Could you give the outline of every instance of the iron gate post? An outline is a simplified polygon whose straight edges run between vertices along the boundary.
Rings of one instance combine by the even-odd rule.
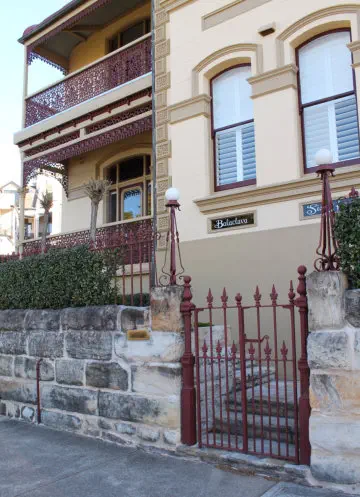
[[[307,293],[306,288],[306,279],[305,275],[307,270],[305,266],[299,266],[298,270],[299,276],[298,278],[299,282],[297,289],[299,295],[295,302],[299,310],[301,333],[301,355],[298,364],[300,375],[300,387],[299,410],[299,425],[300,439],[299,443],[300,455],[300,464],[310,465],[311,447],[309,437],[309,422],[311,410],[309,396],[309,387],[310,371],[307,358],[308,317]]]
[[[184,288],[183,301],[180,308],[183,315],[185,340],[185,350],[181,360],[182,368],[182,373],[181,408],[181,440],[184,445],[193,445],[197,443],[196,434],[196,393],[194,379],[194,372],[195,358],[192,352],[191,337],[191,314],[194,307],[191,301],[192,300],[191,285],[190,286],[191,278],[188,276],[184,276]]]

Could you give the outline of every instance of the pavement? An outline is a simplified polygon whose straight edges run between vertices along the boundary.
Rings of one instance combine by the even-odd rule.
[[[0,497],[150,497],[320,497],[344,497],[344,494],[337,493],[290,484],[277,483],[259,477],[239,475],[223,471],[211,465],[193,460],[186,460],[176,457],[153,454],[137,449],[119,446],[108,443],[42,427],[2,418],[0,422]]]

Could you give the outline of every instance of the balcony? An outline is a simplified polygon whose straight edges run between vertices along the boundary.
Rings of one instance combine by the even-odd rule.
[[[73,73],[54,84],[31,95],[26,98],[26,110],[25,127],[28,127],[58,114],[139,77],[151,72],[151,35],[147,34],[138,40],[119,49],[80,70]]]

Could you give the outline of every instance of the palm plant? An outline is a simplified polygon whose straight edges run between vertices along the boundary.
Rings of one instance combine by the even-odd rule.
[[[48,228],[49,220],[49,214],[51,209],[53,205],[53,196],[51,192],[47,191],[41,196],[40,200],[40,204],[41,206],[44,210],[44,223],[42,235],[41,246],[41,252],[45,254],[46,248],[46,237]]]
[[[84,191],[91,201],[91,208],[90,231],[90,239],[91,243],[95,244],[96,238],[96,227],[98,211],[99,204],[108,190],[111,184],[111,182],[105,179],[90,179],[87,183],[83,184]]]

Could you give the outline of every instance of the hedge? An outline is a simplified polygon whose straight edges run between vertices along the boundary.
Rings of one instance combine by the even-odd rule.
[[[65,249],[51,249],[45,254],[26,257],[21,260],[11,260],[0,264],[0,309],[37,309],[74,307],[92,305],[104,305],[117,303],[122,303],[122,295],[116,295],[113,280],[115,265],[109,261],[114,257],[109,258],[109,252],[91,251],[86,245],[73,248]],[[140,302],[140,295],[134,295],[133,304],[138,306]],[[143,295],[143,306],[148,303],[148,296]],[[130,297],[126,296],[125,301],[129,306]]]
[[[338,249],[337,253],[340,259],[340,264],[342,271],[348,275],[350,284],[354,288],[360,288],[360,198],[355,198],[351,199],[345,199],[339,203],[339,211],[336,215],[335,220],[335,234],[338,244]]]

